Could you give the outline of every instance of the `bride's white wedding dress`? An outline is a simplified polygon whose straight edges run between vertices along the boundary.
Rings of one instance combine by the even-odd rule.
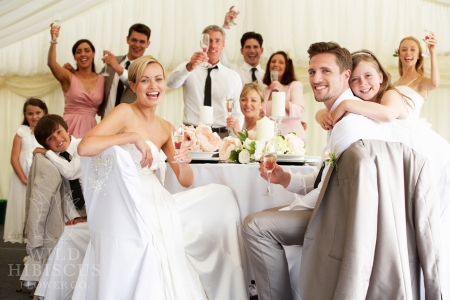
[[[73,299],[247,299],[247,294],[239,241],[240,219],[236,201],[230,189],[220,185],[211,185],[172,195],[163,187],[155,172],[159,170],[162,183],[166,167],[165,154],[152,143],[147,141],[153,155],[153,162],[150,168],[140,168],[141,154],[134,145],[113,146],[94,158],[82,158],[82,175],[86,201],[91,240],[77,284]]]
[[[427,157],[430,162],[432,168],[440,203],[441,242],[441,257],[443,274],[443,279],[442,284],[443,288],[444,298],[450,297],[450,260],[450,235],[448,231],[450,227],[450,144],[436,132],[430,128],[431,124],[420,118],[420,112],[424,102],[423,97],[407,85],[395,86],[399,92],[413,100],[412,108],[408,106],[409,116],[405,119],[392,121],[392,131],[397,140],[403,142],[415,150]]]

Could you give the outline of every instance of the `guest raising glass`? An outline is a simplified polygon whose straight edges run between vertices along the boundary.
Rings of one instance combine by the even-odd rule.
[[[95,47],[89,40],[85,39],[78,40],[72,48],[72,53],[76,62],[77,68],[73,73],[61,66],[56,59],[56,53],[57,41],[60,31],[60,26],[51,26],[50,32],[52,39],[48,54],[48,65],[55,78],[59,81],[64,93],[65,103],[63,119],[67,122],[69,129],[69,134],[77,138],[81,138],[92,128],[96,125],[95,116],[103,100],[104,88],[104,77],[96,73],[94,61],[95,51]]]
[[[305,108],[305,103],[303,95],[303,87],[301,83],[296,80],[293,63],[292,61],[284,51],[279,51],[273,54],[272,54],[267,63],[266,70],[263,80],[263,83],[267,85],[265,100],[265,111],[267,116],[270,117],[272,113],[272,92],[276,91],[280,92],[284,92],[286,96],[285,101],[285,107],[286,117],[282,122],[282,129],[281,133],[285,135],[290,132],[295,132],[302,140],[306,141],[306,135],[303,127],[301,123],[301,118],[303,117]],[[271,74],[274,70],[278,72],[278,80],[271,80]]]

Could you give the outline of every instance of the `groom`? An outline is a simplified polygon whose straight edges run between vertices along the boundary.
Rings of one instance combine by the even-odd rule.
[[[303,245],[303,239],[311,214],[311,210],[317,201],[321,186],[320,182],[326,175],[329,169],[329,165],[322,167],[321,171],[306,175],[285,173],[277,164],[271,175],[271,183],[279,184],[294,193],[302,195],[286,210],[281,211],[277,208],[251,214],[245,218],[242,227],[244,242],[254,273],[260,300],[275,299],[292,299],[289,271],[283,245]],[[333,42],[319,42],[311,45],[308,50],[310,60],[308,73],[310,82],[316,101],[323,102],[331,113],[343,100],[363,101],[354,96],[348,84],[352,68],[352,59],[349,51]],[[328,132],[326,149],[335,153],[337,157],[354,142],[361,139],[391,140],[390,133],[386,125],[359,115],[348,113]],[[260,173],[263,178],[268,179],[264,166],[260,163]]]

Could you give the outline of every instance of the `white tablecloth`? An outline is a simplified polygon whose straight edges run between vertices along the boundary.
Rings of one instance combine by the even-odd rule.
[[[225,185],[231,188],[238,203],[240,209],[241,221],[249,214],[270,208],[290,204],[295,198],[296,195],[286,190],[281,186],[272,184],[271,188],[273,192],[274,196],[262,196],[267,187],[267,182],[260,177],[258,169],[260,165],[222,164],[190,164],[194,174],[194,181],[191,188],[199,187],[212,183],[216,183]],[[300,291],[299,282],[302,246],[288,246],[285,250],[289,266],[292,291],[294,299],[300,299]],[[165,187],[172,193],[177,193],[186,190],[179,184],[175,175],[170,167],[167,167],[165,182]],[[281,166],[284,170],[293,173],[307,174],[314,171],[318,167],[310,166]],[[249,278],[254,278],[252,273],[251,266],[248,265]]]
[[[207,184],[214,183],[222,184],[231,188],[238,203],[241,215],[241,220],[251,213],[261,211],[270,208],[290,204],[295,198],[296,195],[286,190],[281,186],[272,184],[271,186],[274,196],[262,196],[267,187],[267,183],[264,179],[260,177],[257,164],[250,165],[236,164],[190,164],[194,174],[194,181],[191,188],[203,186]],[[183,187],[178,183],[175,175],[170,167],[168,167],[165,182],[165,186],[168,191],[172,193],[178,193],[187,189]],[[281,166],[284,170],[293,173],[307,174],[314,171],[318,167],[312,166]]]

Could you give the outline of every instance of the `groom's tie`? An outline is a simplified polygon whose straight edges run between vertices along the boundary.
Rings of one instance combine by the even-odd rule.
[[[318,188],[318,186],[321,181],[322,174],[325,167],[325,163],[324,161],[321,167],[314,183],[314,189]]]

